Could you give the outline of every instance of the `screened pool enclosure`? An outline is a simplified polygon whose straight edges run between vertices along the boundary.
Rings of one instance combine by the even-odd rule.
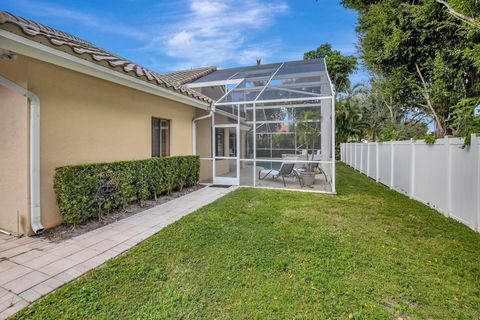
[[[213,114],[208,118],[211,137],[197,137],[197,151],[201,142],[211,138],[210,150],[198,151],[204,170],[210,170],[213,184],[239,185],[257,187],[294,189],[335,193],[335,165],[334,161],[335,129],[335,113],[334,94],[324,59],[293,61],[266,65],[218,70],[187,85],[217,100],[212,108]]]

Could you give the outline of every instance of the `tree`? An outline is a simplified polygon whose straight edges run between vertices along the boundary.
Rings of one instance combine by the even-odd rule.
[[[383,86],[383,82],[377,79],[371,79],[367,85],[361,84],[357,84],[353,86],[343,95],[337,100],[336,115],[336,132],[337,142],[358,141],[364,139],[372,141],[380,140],[384,141],[391,140],[418,138],[424,137],[427,131],[427,122],[420,112],[415,113],[414,110],[407,110],[406,106],[396,104],[395,99],[400,100],[401,92],[394,96],[388,96],[394,93],[394,86]]]
[[[448,12],[456,18],[477,28],[480,28],[480,0],[434,0],[439,4],[443,5]],[[341,3],[345,6],[357,10],[362,11],[367,9],[371,5],[382,2],[382,0],[341,0]],[[417,3],[421,1],[410,1],[410,3]]]
[[[345,92],[350,86],[349,76],[357,70],[357,58],[354,56],[349,55],[349,56],[342,55],[340,51],[333,50],[331,44],[323,44],[314,50],[309,51],[304,54],[304,59],[307,60],[312,59],[325,58],[328,70],[333,84],[335,88],[336,92]]]
[[[364,102],[365,92],[368,89],[362,84],[356,84],[348,89],[345,94],[339,98],[336,104],[336,138],[337,144],[350,141],[351,140],[357,141],[368,136],[369,125],[373,123],[368,121],[373,121],[374,117],[367,119],[370,115],[365,116]]]
[[[440,4],[444,5],[450,14],[459,19],[477,28],[480,28],[480,0],[435,0]]]
[[[338,144],[348,142],[352,140],[356,141],[361,139],[363,131],[362,114],[360,108],[360,104],[355,101],[351,100],[339,100],[336,105],[336,143]]]
[[[383,1],[381,0],[341,0],[340,3],[346,7],[360,11],[365,10],[371,5]]]
[[[359,14],[358,31],[361,55],[369,71],[378,76],[383,93],[391,91],[384,97],[395,97],[395,90],[389,90],[388,86],[401,89],[402,103],[394,108],[405,114],[420,111],[430,116],[434,121],[437,135],[442,136],[453,132],[448,121],[452,107],[463,99],[480,96],[480,31],[449,13],[445,6],[434,0],[342,0],[345,6],[358,10]],[[452,5],[467,0],[451,0]],[[396,115],[391,113],[392,122],[395,122]],[[389,99],[384,102],[389,106]]]
[[[377,104],[383,104],[383,107],[387,109],[389,118],[392,124],[398,123],[410,110],[413,101],[418,98],[411,89],[413,80],[406,78],[406,72],[400,68],[392,70],[388,77],[373,73],[370,82],[371,89],[369,92],[377,102]]]
[[[461,135],[465,137],[465,141],[464,145],[470,145],[471,134],[480,132],[480,113],[476,113],[475,111],[479,106],[480,102],[478,98],[471,98],[469,99],[463,99],[456,105],[452,107],[452,111],[451,116],[449,120],[453,129],[456,135]]]
[[[320,149],[320,143],[319,138],[321,134],[321,116],[317,112],[311,111],[303,111],[298,117],[295,124],[297,137],[299,143],[304,145],[306,150],[308,151],[307,154],[315,155],[315,149]],[[312,163],[307,163],[307,171],[310,172],[312,171]]]
[[[392,121],[392,109],[386,108],[385,99],[382,95],[377,86],[373,86],[371,81],[370,86],[364,86],[364,89],[360,92],[362,93],[361,104],[361,111],[363,123],[365,128],[363,138],[368,140],[375,141],[378,139],[387,123]]]

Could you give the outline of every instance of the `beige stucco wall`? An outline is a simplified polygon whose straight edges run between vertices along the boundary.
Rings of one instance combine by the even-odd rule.
[[[118,160],[143,159],[151,156],[151,117],[171,119],[171,155],[187,155],[192,153],[192,120],[195,114],[195,108],[176,102],[142,92],[29,58],[21,57],[15,61],[0,63],[0,74],[12,78],[22,77],[30,90],[37,94],[41,101],[41,196],[42,222],[46,228],[54,226],[62,222],[58,210],[53,189],[53,177],[55,168],[63,165]],[[20,137],[12,139],[17,142],[4,141],[4,135],[0,136],[1,144],[22,144],[22,149],[27,147],[23,133]],[[17,194],[16,188],[0,180],[0,190],[5,190],[5,196]],[[26,132],[27,116],[15,115],[18,119],[23,118],[23,122],[18,125],[19,131]],[[14,160],[0,159],[1,170]],[[21,167],[26,167],[25,160],[21,160]],[[6,215],[14,214],[8,208]],[[23,159],[24,153],[16,156]]]
[[[0,228],[9,231],[22,234],[29,230],[29,175],[28,164],[28,102],[26,98],[17,93],[11,91],[0,85]],[[22,85],[26,85],[25,78],[8,66],[7,62],[0,60],[0,69],[5,76],[9,75],[10,79]]]

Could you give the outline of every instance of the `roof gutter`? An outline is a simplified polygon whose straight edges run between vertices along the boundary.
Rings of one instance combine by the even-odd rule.
[[[28,98],[30,105],[29,149],[30,157],[29,165],[30,169],[30,222],[32,230],[36,234],[43,232],[44,228],[41,222],[40,193],[40,100],[37,95],[4,77],[0,76],[0,84]]]
[[[0,48],[4,49],[39,60],[102,79],[155,95],[186,104],[205,110],[209,109],[210,104],[156,85],[148,82],[97,64],[50,47],[15,34],[2,29],[0,29]]]

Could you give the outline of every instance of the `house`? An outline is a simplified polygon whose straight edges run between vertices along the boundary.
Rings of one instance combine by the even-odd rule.
[[[309,190],[335,193],[335,171],[333,157],[334,105],[333,92],[324,60],[299,61],[217,70],[216,66],[160,74],[129,61],[76,37],[0,10],[0,151],[0,229],[22,233],[35,233],[62,223],[53,189],[54,168],[71,164],[140,159],[151,157],[197,154],[201,156],[201,180],[217,183],[270,187],[284,187],[273,177],[262,177],[261,172],[280,169],[287,159],[293,159],[298,170],[289,173],[285,186],[295,189],[306,189],[299,175],[301,168],[315,163],[315,182],[308,185]],[[308,114],[319,114],[313,118],[300,121],[300,117]]]

